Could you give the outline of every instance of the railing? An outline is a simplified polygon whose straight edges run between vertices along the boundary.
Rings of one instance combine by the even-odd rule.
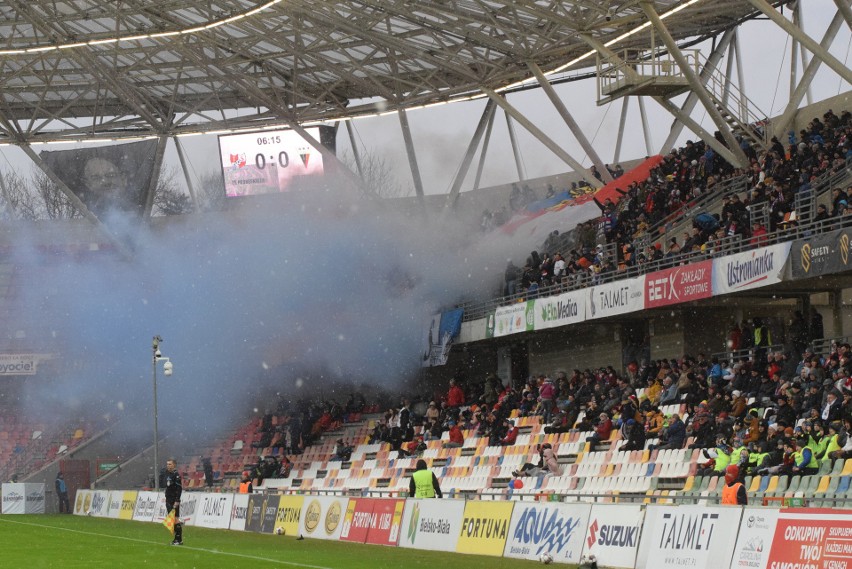
[[[463,303],[457,306],[464,309],[463,321],[471,321],[486,318],[495,308],[534,298],[552,296],[571,291],[616,281],[686,264],[720,257],[753,249],[757,246],[762,247],[809,237],[815,234],[852,226],[852,216],[842,216],[783,229],[754,239],[736,239],[729,244],[712,249],[699,252],[686,252],[678,255],[612,272],[595,275],[581,273],[569,277],[561,283],[541,288],[532,296],[524,292],[482,301]]]
[[[755,103],[751,100],[731,82],[723,78],[717,73],[708,73],[705,88],[716,101],[727,109],[742,126],[751,129],[764,143],[768,142],[767,137],[770,129],[766,128],[768,124],[768,116],[760,110]],[[729,98],[737,99],[734,110],[728,103]],[[707,59],[701,56],[703,67],[707,66]]]

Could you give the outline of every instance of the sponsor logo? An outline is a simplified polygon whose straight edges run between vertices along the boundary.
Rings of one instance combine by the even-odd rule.
[[[541,312],[541,317],[544,322],[554,321],[572,318],[576,318],[579,313],[579,306],[577,302],[569,300],[560,300],[554,303],[552,302],[546,302],[542,305]]]
[[[554,554],[560,554],[571,538],[574,531],[581,521],[577,518],[569,517],[563,517],[558,510],[553,509],[549,516],[547,511],[534,508],[527,508],[522,514],[516,527],[513,537],[516,541],[526,544],[538,545],[535,556],[545,551]],[[519,553],[529,554],[529,550]]]
[[[591,548],[596,544],[600,546],[611,547],[624,547],[635,548],[638,544],[638,526],[632,526],[605,524],[600,526],[596,518],[589,526],[589,533],[587,539],[587,545]]]
[[[14,491],[12,491],[3,494],[3,503],[12,503],[24,501],[25,498],[24,495]]]
[[[288,507],[281,510],[277,513],[277,522],[282,523],[298,523],[301,515],[301,508]]]
[[[92,497],[91,493],[87,493],[85,496],[83,506],[83,512],[89,512],[91,507],[92,501]]]
[[[418,503],[414,502],[409,520],[409,528],[407,536],[410,542],[410,543],[414,544],[418,529],[418,522],[420,514],[420,509]]]
[[[341,507],[340,502],[334,501],[329,508],[325,517],[325,532],[330,535],[334,533],[340,523],[341,517]]]
[[[751,258],[742,262],[733,260],[728,263],[726,274],[727,278],[727,283],[730,288],[736,288],[750,285],[759,282],[768,278],[769,274],[775,267],[774,251],[769,250],[765,250],[761,255],[754,251]]]
[[[99,513],[101,512],[106,501],[106,498],[102,494],[96,493],[92,499],[91,506],[91,511],[95,513]]]
[[[83,495],[82,493],[78,493],[76,497],[75,504],[75,512],[80,512],[81,510],[82,505],[83,501]]]
[[[663,523],[659,545],[660,549],[679,550],[693,550],[698,551],[708,549],[719,515],[706,513],[702,514],[681,514],[663,513]]]
[[[215,498],[209,498],[204,500],[201,515],[209,517],[219,517],[223,516],[225,507],[227,503],[227,497],[217,497]]]
[[[319,525],[321,513],[321,506],[318,500],[312,500],[310,504],[308,505],[305,516],[305,530],[309,533],[313,533]]]
[[[29,503],[33,503],[44,502],[45,498],[44,494],[37,492],[30,492],[26,497],[26,501]]]
[[[849,262],[849,244],[850,239],[848,234],[844,233],[839,240],[839,249],[841,257],[842,263],[847,266]]]
[[[508,532],[508,520],[482,517],[470,517],[464,519],[461,529],[461,536],[471,539],[506,539]]]
[[[132,512],[135,506],[135,500],[131,499],[123,499],[120,507],[121,511],[130,511]]]
[[[193,499],[181,502],[180,506],[181,514],[181,518],[188,519],[194,516],[197,506],[197,500],[193,498]]]
[[[244,520],[247,518],[248,510],[248,506],[239,506],[234,504],[232,511],[232,520]]]

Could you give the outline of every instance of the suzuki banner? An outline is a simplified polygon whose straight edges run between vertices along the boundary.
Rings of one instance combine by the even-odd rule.
[[[719,258],[713,260],[712,278],[713,282],[713,295],[721,295],[768,286],[782,282],[783,272],[791,247],[791,242],[786,242]]]
[[[585,320],[585,304],[586,298],[585,291],[579,290],[550,297],[535,299],[534,304],[534,328],[538,330],[580,323]]]
[[[461,526],[456,551],[460,553],[470,553],[483,555],[502,556],[505,546],[514,503],[503,501],[481,501],[473,500],[466,503],[463,520]]]
[[[555,562],[571,563],[575,564],[579,563],[591,508],[591,504],[577,504],[517,502],[514,507],[503,557],[537,560],[542,553],[549,553]]]
[[[774,508],[746,507],[743,512],[736,545],[732,557],[730,569],[766,569],[771,546],[780,510]]]
[[[687,567],[694,569],[713,569],[730,566],[733,550],[736,543],[742,512],[742,508],[727,506],[710,507],[695,505],[672,506],[668,505],[648,505],[646,511],[645,520],[636,563],[636,567],[652,567],[656,569],[680,569]]]
[[[236,494],[234,497],[231,513],[231,517],[229,529],[239,531],[245,531],[248,514],[248,510],[249,494]]]
[[[712,271],[713,265],[711,260],[708,260],[651,273],[645,276],[645,294],[644,305],[646,309],[703,299],[712,296]]]
[[[345,497],[326,496],[306,497],[303,505],[299,528],[299,533],[305,537],[323,539],[337,540],[341,534],[343,518],[348,506],[349,498]]]
[[[798,279],[814,277],[846,271],[852,268],[850,264],[850,237],[852,237],[852,229],[846,228],[825,234],[821,234],[795,241],[792,246],[791,255],[791,266],[793,279]]]
[[[493,337],[500,337],[523,332],[532,331],[534,328],[534,301],[525,301],[507,306],[499,307],[495,310]]]
[[[589,556],[594,555],[600,567],[608,567],[630,569],[634,567],[640,541],[640,537],[644,515],[644,511],[640,505],[624,505],[596,504],[592,506],[584,545],[583,556]]]
[[[850,569],[852,565],[852,511],[845,509],[782,509],[779,513],[774,536],[765,567],[772,569],[792,568],[805,569]]]
[[[618,280],[610,283],[594,286],[587,289],[588,299],[586,307],[586,320],[602,318],[644,310],[644,297],[645,275],[635,278]]]
[[[465,507],[465,500],[431,499],[410,499],[406,500],[403,516],[399,546],[407,548],[413,548],[438,551],[456,551],[460,533]]]

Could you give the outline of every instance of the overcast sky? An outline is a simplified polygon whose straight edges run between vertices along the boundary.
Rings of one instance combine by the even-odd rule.
[[[426,194],[442,194],[448,191],[485,104],[480,100],[408,112]],[[746,23],[740,30],[746,93],[759,109],[768,116],[778,115],[787,103],[790,83],[790,38],[771,21],[763,19]],[[596,105],[596,80],[591,79],[558,85],[557,90],[605,163],[613,161],[622,100],[600,107]],[[353,122],[361,152],[369,152],[385,158],[401,184],[413,187],[397,115],[358,119]],[[537,89],[511,95],[508,100],[584,165],[592,164],[543,92]],[[498,111],[488,152],[482,186],[516,181],[518,177],[503,113]],[[560,173],[571,169],[516,123],[523,162],[528,178]],[[212,173],[219,160],[216,136],[183,138],[188,153],[189,166],[194,176]],[[807,33],[819,43],[836,9],[833,0],[807,0],[803,24]],[[622,161],[647,155],[637,100],[632,98],[621,156]],[[651,99],[646,101],[653,152],[659,152],[671,125],[672,117]],[[813,101],[819,101],[849,90],[849,85],[823,64],[812,86]],[[850,29],[844,25],[829,51],[841,61],[848,62],[850,46]],[[0,167],[7,169],[28,161],[18,149],[1,148]],[[337,142],[338,154],[352,154],[345,127],[340,127]],[[174,145],[170,142],[164,166],[180,168]],[[697,109],[692,116],[709,128],[715,129],[703,111]],[[475,163],[462,190],[471,189]],[[679,142],[696,137],[684,129]],[[710,42],[700,46],[704,55],[710,55]],[[684,95],[674,100],[682,103]]]

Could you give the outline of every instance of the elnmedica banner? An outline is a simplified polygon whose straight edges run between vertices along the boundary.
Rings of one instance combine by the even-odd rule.
[[[349,498],[325,496],[306,497],[302,508],[299,530],[300,534],[307,538],[338,540],[343,526],[343,519],[348,506]]]
[[[852,237],[852,229],[847,228],[825,234],[816,235],[806,239],[797,240],[793,244],[791,252],[791,266],[793,279],[798,279],[814,277],[842,272],[852,269],[852,263],[850,263],[850,237]]]
[[[714,296],[759,288],[782,282],[783,271],[791,249],[791,243],[787,242],[714,259],[712,276]]]
[[[399,542],[399,547],[455,552],[459,538],[465,507],[465,500],[407,499],[405,505]]]
[[[638,550],[644,515],[644,511],[640,505],[594,504],[591,510],[584,545],[583,556],[594,555],[600,567],[608,567],[630,569],[634,567]]]
[[[579,323],[585,321],[586,297],[583,290],[570,292],[555,296],[536,299],[534,303],[534,329],[539,330]]]
[[[636,563],[636,567],[647,567],[657,569],[680,569],[687,567],[694,569],[715,569],[729,566],[739,530],[742,509],[738,507],[724,507],[649,505],[646,510],[645,521]]]
[[[514,503],[503,501],[483,501],[473,500],[466,503],[456,549],[457,552],[496,556],[502,556],[509,533],[509,528]]]
[[[568,504],[517,502],[514,507],[503,557],[537,560],[542,553],[550,553],[554,561],[575,564],[579,563],[591,508],[591,504]]]

